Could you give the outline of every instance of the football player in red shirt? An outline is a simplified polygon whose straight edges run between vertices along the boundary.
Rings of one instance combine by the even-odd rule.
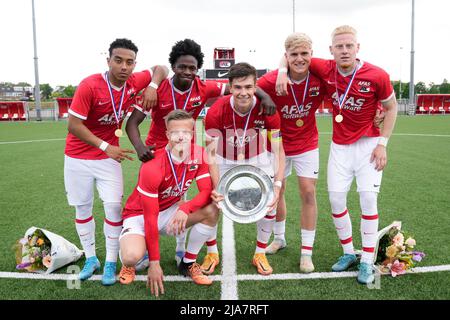
[[[141,138],[139,126],[146,117],[147,111],[143,108],[136,106],[126,125],[127,134],[137,153],[139,159],[144,162],[153,158],[152,151],[163,147],[167,144],[165,118],[170,111],[177,109],[183,109],[191,113],[195,120],[208,100],[229,94],[229,85],[224,83],[215,81],[201,81],[197,75],[198,70],[203,66],[204,55],[199,44],[190,39],[185,39],[175,43],[169,55],[169,62],[174,73],[173,78],[165,79],[157,89],[157,104],[151,108],[151,116],[152,122],[144,144]],[[212,273],[219,262],[219,258],[216,240],[211,238],[207,243],[207,252],[202,267],[208,273]],[[275,110],[275,105],[269,96],[258,88],[256,95],[261,98],[260,113],[264,110],[267,114],[273,114]],[[185,251],[185,239],[177,236],[177,243],[175,259],[179,262]]]
[[[312,255],[314,242],[317,217],[316,186],[319,170],[319,164],[318,133],[315,114],[322,102],[325,88],[321,80],[309,72],[312,54],[312,40],[304,33],[293,33],[285,40],[285,55],[289,68],[289,95],[277,95],[276,88],[276,81],[279,70],[275,70],[264,75],[258,80],[258,86],[272,97],[277,106],[277,110],[281,119],[281,130],[286,158],[285,174],[277,211],[276,221],[274,225],[274,240],[266,249],[266,254],[273,254],[286,246],[285,233],[285,225],[287,209],[284,195],[286,179],[291,173],[293,165],[296,171],[300,194],[301,204],[301,249],[300,268],[301,272],[309,273],[313,271]]]
[[[117,39],[109,46],[109,56],[107,60],[109,70],[102,74],[94,74],[84,79],[80,84],[77,89],[69,110],[68,129],[65,151],[64,173],[65,187],[69,204],[75,207],[76,215],[76,227],[86,258],[86,262],[79,276],[81,280],[87,280],[101,265],[96,255],[95,246],[95,224],[92,212],[94,196],[94,182],[103,202],[105,212],[104,229],[106,244],[106,259],[103,272],[102,283],[107,286],[115,283],[115,274],[119,243],[118,238],[122,227],[121,206],[123,191],[122,171],[120,162],[125,159],[132,159],[129,154],[135,152],[119,147],[119,138],[122,134],[121,126],[124,115],[134,101],[137,93],[148,86],[153,77],[154,83],[159,83],[167,76],[168,70],[163,66],[154,67],[150,70],[133,73],[136,62],[136,55],[138,50],[134,43],[127,39]]]
[[[161,148],[155,151],[153,160],[142,164],[140,171],[138,184],[128,199],[123,212],[124,224],[120,239],[121,258],[123,265],[119,278],[121,283],[128,284],[134,280],[136,264],[143,258],[147,249],[149,262],[148,277],[148,285],[151,289],[152,294],[157,295],[164,293],[163,278],[163,271],[160,264],[159,235],[175,235],[184,234],[187,228],[192,227],[190,234],[186,252],[179,266],[179,271],[186,276],[190,276],[197,285],[209,285],[213,282],[203,273],[196,261],[197,254],[205,242],[214,231],[218,218],[218,211],[211,202],[210,196],[212,185],[205,153],[203,148],[191,143],[194,132],[194,121],[192,115],[183,110],[174,110],[168,114],[166,121],[168,143],[165,148]],[[181,204],[180,201],[195,179],[199,192],[194,198]]]
[[[280,133],[280,119],[277,113],[271,116],[259,114],[258,109],[260,101],[255,97],[256,83],[256,71],[254,67],[246,63],[238,63],[231,67],[229,74],[229,79],[231,95],[217,100],[209,110],[205,121],[205,125],[211,177],[215,189],[220,179],[226,171],[240,164],[248,164],[256,166],[265,171],[270,177],[274,177],[274,198],[272,203],[268,205],[267,215],[257,222],[257,243],[252,262],[261,275],[270,275],[273,270],[268,261],[265,254],[265,249],[270,236],[275,216],[275,210],[278,200],[284,174],[284,153]],[[223,200],[223,196],[213,190],[212,194],[213,200],[217,203]],[[272,157],[267,149],[273,151],[274,159]]]
[[[362,213],[361,220],[361,234],[363,250],[357,281],[363,284],[374,282],[373,265],[378,227],[378,216],[377,199],[381,184],[382,172],[387,163],[386,145],[395,125],[397,113],[397,104],[394,91],[388,75],[383,69],[356,58],[360,45],[357,40],[357,32],[353,27],[345,25],[333,30],[330,51],[335,60],[313,59],[309,69],[327,83],[327,94],[333,99],[333,133],[328,165],[327,181],[333,219],[344,253],[332,267],[332,271],[344,271],[357,262],[352,241],[352,226],[347,207],[347,195],[354,177],[356,179]],[[385,113],[384,124],[381,130],[372,122],[377,113],[380,102]],[[283,91],[284,84],[280,82],[279,91]]]

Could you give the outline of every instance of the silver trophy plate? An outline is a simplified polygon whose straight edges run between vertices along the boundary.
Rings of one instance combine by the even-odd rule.
[[[224,196],[224,200],[219,203],[223,213],[232,220],[239,223],[252,223],[261,219],[267,214],[267,207],[273,200],[273,184],[270,177],[264,171],[257,167],[250,165],[239,165],[227,171],[221,178],[216,191]]]

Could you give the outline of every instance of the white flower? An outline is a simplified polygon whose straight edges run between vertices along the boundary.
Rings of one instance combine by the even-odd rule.
[[[414,247],[416,244],[416,243],[415,239],[414,239],[410,237],[405,241],[406,246],[410,247]]]

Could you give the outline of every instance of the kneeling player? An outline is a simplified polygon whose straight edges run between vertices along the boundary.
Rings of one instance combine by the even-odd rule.
[[[273,225],[283,177],[285,156],[280,135],[280,120],[278,112],[271,116],[263,115],[258,112],[260,101],[255,97],[257,72],[254,67],[246,63],[238,63],[232,66],[228,74],[231,95],[218,100],[211,106],[206,117],[205,124],[211,177],[216,188],[220,177],[224,175],[227,171],[238,165],[247,164],[259,167],[271,177],[275,177],[274,188],[274,201],[268,206],[267,215],[257,222],[257,243],[252,263],[257,268],[257,272],[263,275],[270,275],[273,270],[268,261],[265,254],[265,248],[270,237]],[[214,202],[220,202],[224,197],[214,190],[212,196]],[[269,145],[274,155],[273,160],[268,150]]]
[[[127,284],[134,280],[136,263],[144,256],[147,249],[149,255],[148,284],[153,295],[158,296],[159,292],[164,293],[163,280],[163,272],[159,262],[160,258],[159,247],[159,235],[177,235],[185,233],[187,228],[192,227],[185,256],[179,266],[179,271],[183,274],[191,277],[196,284],[209,285],[213,282],[201,272],[200,267],[196,262],[197,254],[207,239],[211,236],[218,219],[218,210],[210,202],[210,195],[212,187],[208,166],[203,156],[204,149],[190,142],[194,131],[194,121],[191,115],[183,110],[174,110],[168,116],[166,121],[168,142],[166,147],[156,151],[154,159],[143,164],[140,171],[138,184],[126,203],[123,213],[124,224],[120,239],[120,247],[123,266],[120,275],[120,283]],[[192,200],[179,205],[180,199],[186,192],[195,178],[199,192]]]

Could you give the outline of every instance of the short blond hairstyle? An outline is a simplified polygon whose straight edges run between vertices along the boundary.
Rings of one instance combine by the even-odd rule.
[[[195,120],[193,118],[192,114],[182,109],[177,109],[172,111],[167,115],[166,120],[166,127],[170,121],[177,120],[184,120],[191,119],[193,122],[194,124]]]
[[[343,25],[334,29],[331,35],[332,40],[333,40],[335,36],[343,34],[350,34],[354,35],[355,39],[357,39],[357,33],[356,29],[348,25]]]
[[[305,46],[310,49],[312,49],[312,41],[310,37],[304,33],[293,33],[287,37],[285,41],[285,50],[294,49],[297,47],[301,46]]]

